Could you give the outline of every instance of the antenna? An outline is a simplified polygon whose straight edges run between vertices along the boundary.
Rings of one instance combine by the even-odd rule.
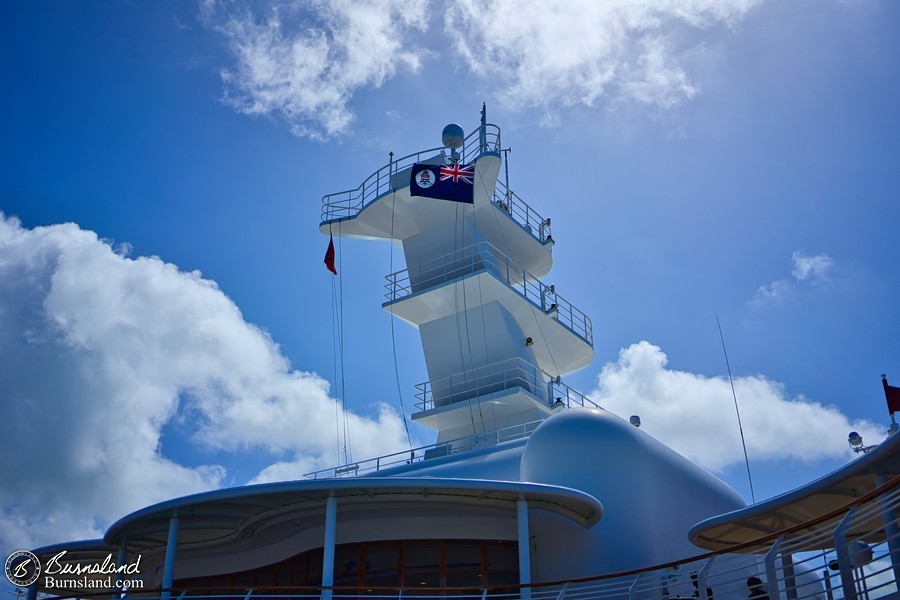
[[[486,132],[486,102],[484,102],[481,112],[479,132],[479,141],[480,151],[483,152],[487,151]]]
[[[465,137],[462,127],[455,123],[452,123],[445,126],[442,132],[442,142],[445,148],[451,149],[451,162],[455,164],[460,161],[460,153],[456,150],[464,145]]]
[[[716,315],[716,319],[724,354],[736,412],[739,428],[745,462],[749,484],[752,503],[756,503],[754,490],[748,456],[742,424],[731,371],[726,349],[724,337],[718,315]]]

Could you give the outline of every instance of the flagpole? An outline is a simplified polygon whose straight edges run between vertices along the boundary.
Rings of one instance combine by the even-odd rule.
[[[889,429],[888,436],[893,435],[899,431],[900,431],[900,426],[896,421],[894,408],[895,408],[894,404],[892,400],[893,393],[898,389],[888,385],[886,374],[882,372],[881,376],[885,393],[885,396],[888,403],[888,407],[891,420],[891,424]]]

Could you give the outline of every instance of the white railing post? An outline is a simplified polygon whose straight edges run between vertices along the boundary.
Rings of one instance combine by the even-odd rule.
[[[637,575],[631,586],[629,588],[628,592],[628,596],[629,600],[636,600],[637,596],[637,587],[639,582],[643,576],[646,572],[645,570]]]
[[[566,582],[562,587],[558,595],[557,596],[556,600],[564,600],[567,591],[569,586],[569,582]]]
[[[835,548],[838,558],[840,579],[845,600],[857,600],[857,593],[853,574],[853,570],[846,538],[846,529],[855,513],[857,507],[852,507],[846,514],[834,531],[834,536]]]
[[[715,556],[711,556],[704,564],[697,575],[698,595],[701,600],[714,600],[709,595],[707,591],[708,588],[707,583],[707,575],[715,559]]]
[[[886,539],[888,547],[896,585],[900,591],[900,529],[898,529],[898,521],[895,510],[890,501],[886,499],[883,493],[878,500],[884,525]],[[887,483],[887,478],[884,473],[879,473],[876,477],[876,486],[881,487]]]
[[[777,539],[765,556],[764,561],[767,579],[766,586],[770,598],[779,598],[779,587],[777,581],[777,573],[775,563],[775,558],[780,551],[780,548],[784,540],[783,536]]]

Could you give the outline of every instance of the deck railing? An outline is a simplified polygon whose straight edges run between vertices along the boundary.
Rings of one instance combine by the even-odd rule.
[[[543,244],[553,243],[551,232],[551,219],[542,217],[502,182],[498,180],[494,191],[493,200],[494,204],[504,211],[525,230]]]
[[[526,386],[528,391],[552,407],[558,404],[564,408],[602,408],[584,395],[543,371],[521,359],[510,359],[477,370],[469,375],[467,388],[457,390],[457,395],[452,398],[453,402],[503,389]],[[528,423],[503,428],[482,434],[466,436],[443,442],[424,446],[308,473],[302,476],[308,479],[351,477],[415,463],[472,449],[529,437],[542,420],[536,420]],[[426,382],[416,385],[417,408],[424,411],[434,407],[433,382]],[[465,377],[460,376],[459,380],[466,381]]]
[[[435,408],[435,396],[438,405],[443,406],[504,390],[521,388],[549,406],[557,402],[568,408],[581,407],[601,408],[588,398],[562,382],[560,378],[554,378],[536,366],[521,358],[512,358],[450,376],[417,384],[415,397],[418,401],[415,405],[421,412]]]
[[[359,476],[401,466],[408,465],[481,447],[492,446],[500,443],[529,437],[542,420],[503,428],[491,432],[463,437],[393,453],[344,465],[311,472],[303,475],[304,479],[324,479]]]
[[[438,157],[441,162],[447,161],[446,148],[437,147],[416,152],[394,160],[375,171],[356,188],[326,195],[322,200],[321,220],[326,223],[354,218],[364,208],[385,194],[408,185],[408,177],[403,176],[404,172],[409,173],[413,164],[427,161]],[[493,195],[493,203],[542,244],[553,243],[550,219],[543,217],[502,182],[498,180]],[[489,124],[485,126],[483,141],[480,129],[468,134],[459,159],[464,163],[471,162],[484,152],[500,152],[500,129],[496,126]]]
[[[183,590],[135,590],[127,595],[152,600],[171,597],[181,600],[237,600],[305,598],[315,599],[376,598],[396,600],[409,597],[470,600],[492,598],[544,600],[643,599],[670,600],[696,598],[711,600],[709,592],[718,600],[748,598],[747,578],[751,576],[761,579],[764,593],[771,599],[865,600],[878,598],[893,599],[900,597],[900,539],[897,532],[900,525],[900,479],[899,475],[872,492],[834,511],[793,527],[718,551],[643,569],[563,581],[538,583],[527,586],[507,585],[500,587],[383,587],[377,586],[320,588],[261,585],[251,587],[227,587]],[[110,591],[56,597],[58,600],[80,598],[110,598]]]
[[[396,302],[412,295],[486,269],[537,308],[549,315],[589,344],[593,345],[591,320],[580,310],[556,293],[555,286],[546,284],[526,271],[489,242],[481,242],[439,258],[386,276],[385,295],[388,303]]]
[[[377,170],[364,180],[357,188],[323,196],[321,218],[322,222],[345,220],[355,217],[361,210],[381,196],[399,187],[403,187],[403,183],[398,183],[398,173],[411,168],[413,164],[432,159],[437,153],[444,153],[445,147],[436,147],[417,152],[392,161]],[[485,152],[500,152],[500,128],[490,123],[469,134],[466,138],[459,157],[463,163],[470,162]]]

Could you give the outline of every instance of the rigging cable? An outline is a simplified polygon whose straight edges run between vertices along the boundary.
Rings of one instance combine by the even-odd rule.
[[[343,293],[343,269],[342,260],[343,256],[342,245],[342,236],[339,231],[338,257],[339,265],[338,287],[339,293],[339,323],[341,379],[341,399],[343,418],[343,449],[345,464],[350,464],[352,457],[352,449],[349,432],[349,420],[347,408],[345,376],[344,345],[344,316]]]
[[[755,496],[750,467],[743,429],[734,386],[733,379],[721,326],[718,315],[716,315],[716,319],[724,354],[736,412],[745,461],[751,496],[752,503],[756,504]]]
[[[466,367],[466,362],[462,342],[463,333],[460,318],[459,293],[454,285],[454,301],[455,321],[457,332],[457,343],[459,350],[462,373],[466,391],[468,391],[469,381],[469,371]],[[452,256],[457,257],[453,260],[460,260],[464,263],[465,259],[462,246],[465,229],[460,227],[460,203],[456,202],[455,210],[456,214],[454,222],[454,251]],[[467,402],[473,435],[477,434],[477,428],[474,417],[474,411],[472,405],[472,398],[468,397]],[[465,310],[465,274],[463,274],[461,284],[463,299],[463,310]],[[472,365],[471,347],[469,344],[469,364]],[[477,385],[477,378],[473,372],[473,387]],[[468,330],[466,330],[467,342],[468,340]],[[484,431],[484,424],[482,418],[482,428]],[[450,274],[445,272],[444,278]],[[451,391],[452,389],[452,375],[451,377]]]
[[[335,281],[335,277],[330,277],[331,283],[332,330],[333,352],[333,379],[337,388],[338,386],[338,363],[339,341],[337,333],[337,321],[338,317],[337,304],[337,290]],[[341,393],[338,387],[338,401],[334,402],[335,410],[335,423],[336,449],[335,462],[340,461],[341,445],[340,408],[342,404],[340,400]]]
[[[474,365],[475,362],[471,342],[471,330],[469,326],[466,287],[467,277],[462,278],[463,300],[463,315],[465,323],[465,333],[470,365]],[[477,264],[478,252],[478,246],[475,240],[474,201],[474,189],[473,191],[472,230],[473,231],[472,242],[472,266],[473,272]],[[487,433],[487,428],[482,409],[482,402],[476,402],[483,433]],[[465,226],[466,206],[463,204],[462,224],[460,239],[460,246],[465,242]],[[473,384],[477,393],[478,381],[477,369],[473,369]],[[481,303],[480,308],[483,317],[484,307]],[[489,365],[486,355],[484,363]],[[480,292],[480,278],[477,278]],[[483,338],[485,333],[482,327]]]
[[[412,446],[411,437],[407,420],[401,387],[398,364],[396,344],[393,305],[393,298],[388,298],[391,302],[389,311],[390,315],[392,348],[395,378],[403,422],[410,450],[412,451]],[[396,191],[392,189],[391,222],[390,237],[389,241],[390,247],[390,266],[389,271],[393,276],[394,271],[393,266],[395,209]],[[391,173],[391,169],[389,166],[388,176],[390,181]],[[393,152],[391,152],[391,163],[393,163]]]

